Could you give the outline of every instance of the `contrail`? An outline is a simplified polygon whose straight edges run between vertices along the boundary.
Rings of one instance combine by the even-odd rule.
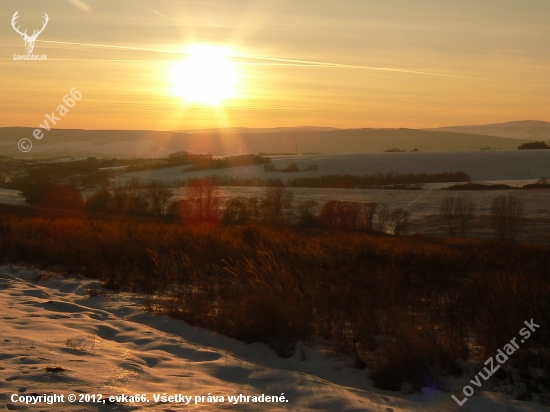
[[[355,65],[317,61],[260,56],[255,56],[244,54],[232,54],[228,57],[251,61],[270,62],[276,65],[296,67],[309,67],[332,68],[378,71],[440,77],[489,82],[544,87],[550,87],[548,84],[538,84],[495,79],[460,75],[430,71],[385,67]],[[170,50],[125,46],[84,43],[41,40],[36,40],[40,42],[47,43],[73,45],[133,51],[139,51],[184,56],[190,55],[184,51],[174,51]],[[120,61],[130,61],[124,59]]]
[[[146,51],[150,52],[171,54],[180,55],[187,55],[183,52],[176,52],[168,50],[156,49],[145,48],[128,46],[108,45],[102,44],[82,43],[72,42],[54,41],[48,40],[36,40],[43,43],[63,44],[70,45],[84,46],[105,48],[122,50],[141,51]]]

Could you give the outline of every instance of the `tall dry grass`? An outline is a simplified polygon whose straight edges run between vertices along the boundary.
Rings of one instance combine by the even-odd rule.
[[[108,288],[142,291],[152,309],[245,341],[267,342],[282,356],[291,355],[295,341],[323,337],[332,350],[352,356],[357,367],[370,366],[375,385],[387,389],[399,389],[406,381],[413,390],[424,386],[443,387],[443,377],[460,373],[462,361],[475,357],[482,362],[516,335],[524,321],[533,318],[541,327],[504,368],[518,367],[531,383],[528,393],[548,388],[550,299],[550,249],[544,246],[452,239],[401,238],[315,229],[272,228],[256,225],[233,227],[210,225],[188,227],[178,222],[147,219],[115,218],[89,218],[77,214],[67,217],[0,214],[0,255],[4,261],[31,263],[42,268],[63,265],[68,272],[78,272],[103,281]],[[533,367],[542,365],[543,375],[533,372]]]

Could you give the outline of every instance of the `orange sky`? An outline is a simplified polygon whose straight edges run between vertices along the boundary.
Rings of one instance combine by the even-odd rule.
[[[0,91],[0,126],[38,126],[73,87],[82,92],[83,98],[57,123],[59,128],[176,130],[217,127],[269,127],[308,125],[342,127],[431,127],[461,124],[477,124],[529,119],[550,120],[550,2],[544,0],[517,1],[513,0],[456,1],[452,0],[293,0],[228,0],[120,0],[114,1],[96,0],[7,0],[0,3]],[[239,95],[218,107],[191,103],[173,93],[174,85],[170,78],[171,66],[184,58],[187,45],[206,44],[228,47],[240,74]],[[41,28],[43,12],[49,15],[49,23],[37,39],[34,54],[48,56],[46,61],[15,61],[13,55],[26,54],[23,41],[11,26],[12,15],[18,10],[21,30]]]

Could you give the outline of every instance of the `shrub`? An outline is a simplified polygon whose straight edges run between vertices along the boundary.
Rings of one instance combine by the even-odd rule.
[[[91,212],[107,212],[113,210],[115,205],[113,196],[110,191],[103,189],[98,191],[89,197],[86,201],[86,209]]]
[[[446,225],[449,236],[453,237],[457,235],[461,237],[465,237],[475,213],[475,204],[471,198],[464,196],[458,196],[454,197],[450,196],[445,196],[442,201],[441,206],[441,212],[443,220]]]
[[[36,203],[38,206],[51,208],[75,210],[82,210],[84,207],[84,201],[81,192],[74,185],[58,184],[54,184],[44,187],[38,194]]]
[[[282,169],[282,172],[286,173],[293,172],[299,172],[300,170],[296,164],[297,163],[290,163],[286,168]]]
[[[401,208],[397,208],[391,213],[390,218],[391,225],[392,231],[394,235],[398,236],[407,230],[410,223],[410,216],[409,212]]]
[[[536,141],[534,142],[529,142],[521,144],[518,148],[518,150],[524,150],[543,149],[550,149],[550,147],[546,142],[540,141]]]
[[[493,199],[490,213],[492,226],[495,233],[496,238],[500,240],[508,240],[513,241],[517,236],[521,218],[523,211],[523,202],[517,197],[513,195],[499,195]]]

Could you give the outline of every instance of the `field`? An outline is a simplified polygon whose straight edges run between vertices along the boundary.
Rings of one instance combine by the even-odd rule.
[[[531,180],[550,175],[550,150],[528,150],[524,151],[487,151],[382,153],[352,154],[333,155],[329,154],[286,156],[272,156],[272,162],[277,168],[282,169],[294,162],[301,171],[292,173],[265,172],[263,166],[240,167],[221,170],[208,170],[197,172],[184,172],[182,167],[124,174],[119,178],[123,180],[134,177],[150,180],[158,180],[168,183],[189,178],[204,177],[211,175],[222,175],[246,177],[280,178],[284,180],[290,178],[342,174],[361,175],[392,172],[400,174],[407,173],[434,173],[463,171],[470,175],[474,181]],[[310,165],[317,165],[317,170],[304,170]]]

